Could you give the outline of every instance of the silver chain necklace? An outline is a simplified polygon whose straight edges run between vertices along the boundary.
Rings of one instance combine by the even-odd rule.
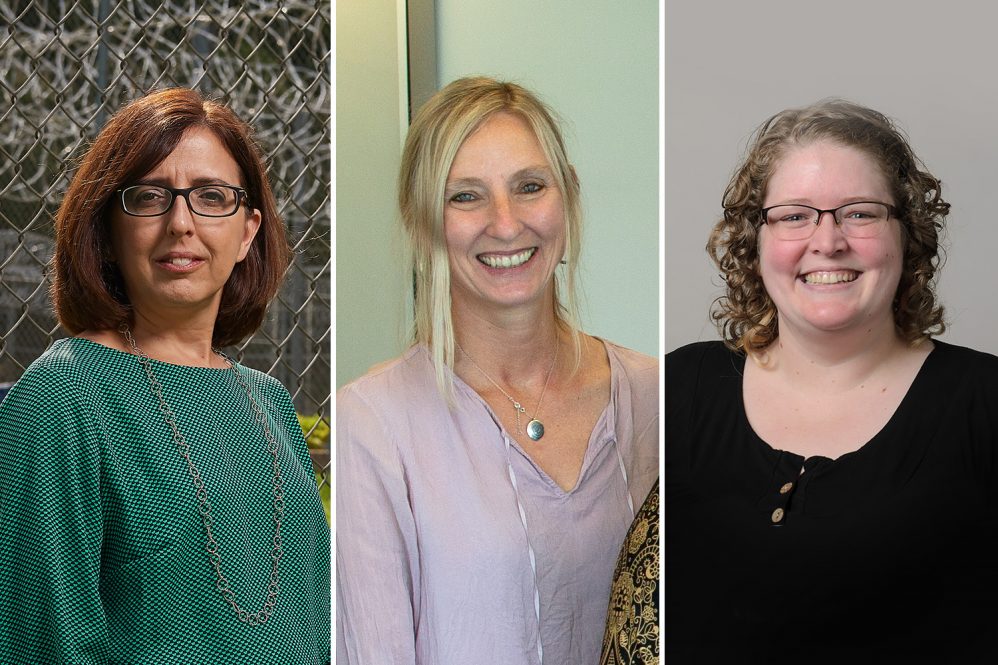
[[[159,408],[172,432],[174,441],[181,456],[185,460],[194,485],[198,508],[206,533],[206,550],[209,561],[216,574],[216,588],[225,600],[234,610],[239,621],[252,625],[264,624],[274,611],[279,589],[279,561],[283,554],[281,534],[281,525],[284,514],[283,483],[278,457],[278,444],[270,429],[266,415],[253,396],[252,392],[232,360],[215,348],[211,350],[225,361],[249,399],[254,419],[260,426],[267,443],[267,452],[272,456],[273,480],[273,520],[275,524],[271,555],[272,565],[266,598],[261,609],[256,612],[250,612],[240,607],[221,568],[221,558],[218,544],[213,535],[212,528],[215,523],[205,484],[191,457],[189,446],[179,429],[173,412],[164,397],[161,385],[154,373],[150,359],[137,345],[127,325],[122,325],[119,330],[142,365],[148,378],[151,390],[159,402]]]
[[[541,405],[553,372],[557,357],[560,344],[560,339],[556,336],[556,348],[549,368],[544,386],[533,413],[533,416],[527,424],[525,431],[529,438],[534,441],[539,441],[545,433],[545,427],[538,417]],[[462,353],[482,375],[506,397],[514,405],[516,421],[516,431],[520,432],[520,414],[525,414],[525,408],[484,371],[455,339],[455,343]]]

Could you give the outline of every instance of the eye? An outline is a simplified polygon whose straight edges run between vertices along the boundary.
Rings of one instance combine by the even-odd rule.
[[[476,201],[478,197],[470,192],[460,192],[451,196],[448,200],[454,203],[470,203]]]
[[[218,186],[205,186],[193,190],[192,193],[196,206],[201,210],[219,211],[228,209],[234,206],[235,198],[235,190],[226,187]]]
[[[814,216],[803,212],[787,212],[777,216],[774,221],[778,223],[791,224],[798,224],[809,221]]]
[[[224,201],[227,197],[227,192],[221,188],[207,187],[203,187],[194,191],[199,201],[207,203],[219,203]]]
[[[802,206],[790,206],[780,205],[768,209],[766,220],[768,224],[775,224],[791,226],[801,226],[813,221],[815,214],[813,210]]]
[[[142,215],[151,216],[159,214],[168,207],[172,199],[171,193],[161,187],[150,185],[137,185],[124,189],[122,202],[126,212]]]
[[[873,202],[865,202],[856,204],[843,208],[841,213],[843,221],[847,221],[854,225],[859,224],[865,225],[887,219],[889,215],[889,210],[886,205]]]
[[[201,190],[200,194],[201,198],[210,200],[219,201],[223,200],[225,197],[221,191],[217,189],[211,189],[207,190]]]
[[[134,191],[129,193],[131,197],[134,200],[139,203],[152,203],[164,200],[166,197],[166,192],[160,188],[152,187],[146,188],[138,188]]]
[[[521,193],[531,194],[538,193],[545,189],[545,184],[538,182],[526,182],[521,187]]]

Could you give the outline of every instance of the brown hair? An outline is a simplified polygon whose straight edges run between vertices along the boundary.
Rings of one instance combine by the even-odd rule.
[[[731,178],[723,197],[724,216],[713,228],[706,248],[726,283],[726,294],[715,302],[711,315],[728,347],[750,353],[761,352],[777,339],[779,332],[777,310],[764,287],[759,270],[758,233],[762,222],[761,211],[769,179],[788,149],[824,140],[860,150],[879,166],[895,199],[896,216],[901,228],[903,255],[902,272],[894,302],[894,322],[899,335],[911,343],[944,331],[943,308],[935,302],[934,278],[941,261],[938,235],[951,205],[941,198],[941,182],[927,171],[893,121],[877,111],[843,100],[829,99],[804,108],[785,110],[769,118],[754,134],[746,158]]]
[[[225,285],[213,333],[213,344],[220,347],[236,343],[258,329],[269,303],[277,293],[291,257],[285,229],[269,184],[260,150],[253,138],[252,128],[220,102],[205,99],[197,92],[183,87],[156,91],[129,103],[114,115],[86,151],[56,214],[51,297],[59,321],[71,335],[89,329],[113,329],[130,321],[132,314],[120,271],[110,257],[108,221],[117,190],[149,172],[175,149],[185,132],[194,127],[207,128],[219,138],[241,170],[249,205],[261,212],[261,226],[244,260],[236,264]]]

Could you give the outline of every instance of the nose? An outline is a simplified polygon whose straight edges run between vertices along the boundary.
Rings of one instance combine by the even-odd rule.
[[[167,231],[171,236],[179,237],[192,234],[194,227],[194,223],[193,214],[186,196],[176,195],[171,208],[167,213]]]
[[[515,238],[523,230],[523,225],[518,217],[516,207],[509,196],[499,196],[494,199],[490,223],[488,228],[490,235],[499,239],[507,240]]]
[[[817,253],[831,255],[845,250],[848,246],[848,241],[840,226],[836,221],[834,215],[831,211],[825,211],[820,214],[815,231],[810,241],[811,251]]]

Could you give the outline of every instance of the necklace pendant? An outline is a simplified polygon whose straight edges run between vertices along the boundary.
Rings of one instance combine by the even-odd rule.
[[[544,425],[536,418],[529,421],[526,427],[526,432],[530,439],[537,441],[543,437],[544,433]]]

